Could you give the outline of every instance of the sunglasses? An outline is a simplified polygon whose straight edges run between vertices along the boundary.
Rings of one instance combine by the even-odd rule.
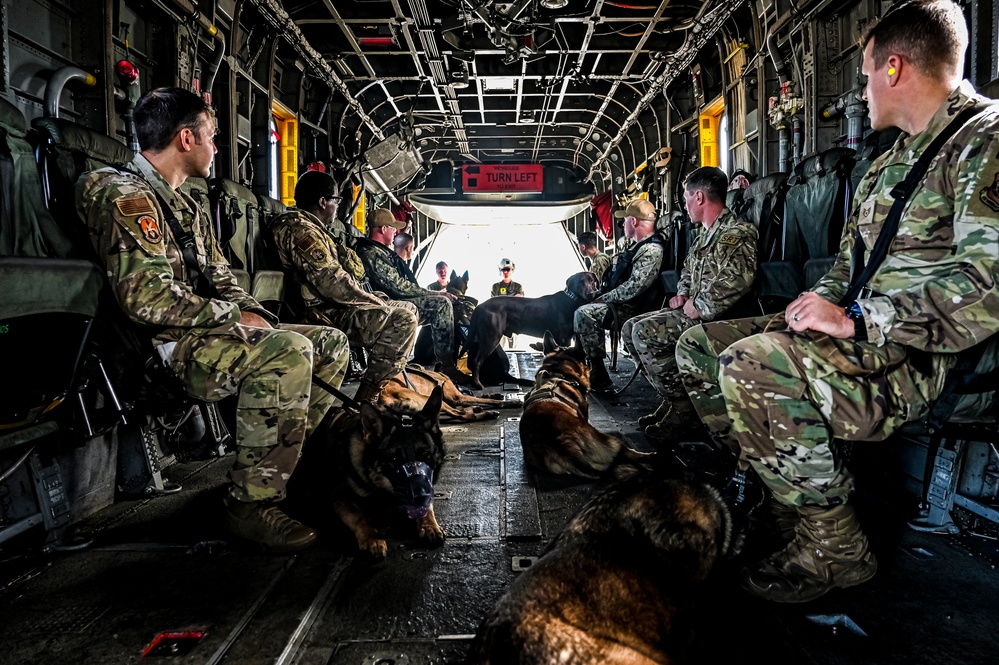
[[[343,196],[325,196],[324,199],[328,201],[332,202],[336,205],[339,205],[342,200]]]
[[[501,271],[502,272],[506,273],[511,271],[511,268],[502,268]]]

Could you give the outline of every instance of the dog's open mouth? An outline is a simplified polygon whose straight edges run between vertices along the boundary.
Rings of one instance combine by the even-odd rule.
[[[430,509],[433,496],[433,471],[425,462],[409,462],[398,468],[393,483],[400,507],[409,519],[418,519],[426,516]]]

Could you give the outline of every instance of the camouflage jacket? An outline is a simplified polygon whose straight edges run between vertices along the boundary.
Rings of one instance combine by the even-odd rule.
[[[413,280],[409,278],[410,271],[401,258],[390,248],[367,238],[359,238],[355,248],[364,263],[366,274],[375,289],[386,293],[391,298],[401,300],[427,296],[430,292],[420,286]]]
[[[321,221],[309,212],[298,209],[291,209],[273,220],[270,226],[283,268],[292,274],[300,287],[303,303],[309,307],[327,305],[347,306],[365,304],[384,305],[379,298],[366,292],[345,266],[350,260],[341,263],[341,247],[324,229]]]
[[[212,225],[207,215],[194,199],[181,191],[172,189],[145,157],[140,154],[123,169],[105,168],[82,174],[75,186],[76,209],[87,224],[94,249],[104,261],[109,282],[118,302],[130,319],[140,323],[166,328],[158,337],[165,340],[177,339],[189,328],[222,326],[238,322],[242,310],[255,312],[275,324],[277,319],[239,287],[211,231]],[[199,267],[213,282],[222,299],[197,295],[188,281],[187,270],[180,247],[164,216],[158,196],[170,210],[181,227],[193,234]]]
[[[677,294],[689,297],[703,320],[710,321],[721,315],[751,290],[756,272],[758,229],[750,222],[737,219],[733,213],[726,208],[714,222],[700,233],[687,254],[677,287]]]
[[[611,256],[603,252],[597,252],[590,260],[590,266],[589,270],[596,275],[598,283],[601,281],[604,274],[611,264]]]
[[[886,257],[868,284],[874,294],[858,300],[866,321],[868,341],[879,347],[893,343],[935,353],[934,372],[953,366],[953,357],[939,357],[968,348],[999,331],[999,286],[996,279],[999,262],[999,105],[993,105],[975,116],[945,144],[905,209],[895,238]],[[874,161],[859,184],[834,265],[812,290],[833,302],[838,302],[848,289],[854,242],[859,234],[869,256],[893,201],[889,191],[907,174],[931,141],[963,108],[988,100],[976,94],[967,80],[956,89],[931,120],[926,130],[914,136],[903,133],[893,147]]]
[[[638,297],[651,287],[659,277],[663,254],[663,245],[650,236],[636,245],[634,244],[625,251],[618,254],[615,258],[619,261],[629,252],[634,251],[635,255],[632,260],[630,275],[620,284],[603,294],[602,298],[605,303],[626,303]]]

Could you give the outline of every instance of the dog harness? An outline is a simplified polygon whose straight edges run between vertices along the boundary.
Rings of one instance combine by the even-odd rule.
[[[579,382],[556,375],[547,370],[541,369],[536,373],[535,385],[524,399],[524,410],[532,403],[551,401],[558,402],[570,407],[575,412],[579,413],[578,400],[580,396],[585,400],[586,390]],[[575,387],[575,393],[569,392],[567,386]]]

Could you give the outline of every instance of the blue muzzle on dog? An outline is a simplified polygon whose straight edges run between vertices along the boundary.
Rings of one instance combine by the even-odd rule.
[[[396,469],[393,475],[393,484],[396,496],[400,501],[400,506],[405,512],[409,519],[421,518],[427,515],[430,509],[433,496],[433,471],[425,462],[413,461],[404,464]]]

